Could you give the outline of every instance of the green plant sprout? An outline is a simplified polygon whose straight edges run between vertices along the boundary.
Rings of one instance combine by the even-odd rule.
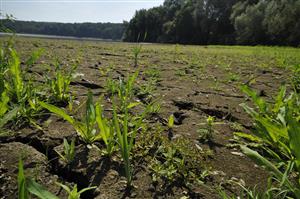
[[[51,89],[52,96],[52,100],[56,103],[65,103],[69,101],[70,97],[72,97],[70,91],[70,84],[72,80],[74,77],[74,72],[76,71],[77,67],[77,65],[73,65],[73,66],[68,73],[64,71],[63,70],[61,64],[57,61],[56,60],[55,65],[54,78],[50,78],[46,76],[46,79]]]
[[[64,148],[64,152],[63,154],[57,151],[56,152],[60,157],[60,158],[68,164],[69,164],[74,160],[75,156],[75,139],[72,139],[71,143],[69,144],[67,140],[67,139],[64,138],[63,143]]]
[[[30,198],[30,194],[34,195],[40,199],[60,199],[54,195],[46,190],[43,186],[39,184],[32,179],[25,176],[24,168],[22,159],[19,160],[18,169],[18,175],[17,179],[18,185],[18,199],[28,199]]]
[[[68,194],[68,199],[80,199],[81,194],[87,191],[94,189],[98,188],[95,186],[82,189],[79,192],[77,187],[76,183],[73,188],[72,189],[72,190],[67,186],[63,184],[57,182],[56,184],[57,184],[63,188]]]
[[[77,120],[72,117],[66,113],[63,109],[59,108],[54,105],[48,104],[44,102],[39,102],[41,106],[53,113],[54,113],[70,123],[79,135],[83,140],[85,142],[88,144],[91,144],[96,141],[102,139],[101,135],[97,130],[95,124],[96,126],[96,120],[97,114],[96,116],[95,106],[93,103],[93,97],[91,91],[89,91],[88,94],[88,98],[86,103],[86,107],[85,116],[81,120]]]
[[[211,116],[208,116],[206,120],[206,123],[202,123],[201,125],[205,125],[205,128],[201,128],[197,130],[197,132],[199,135],[200,140],[203,140],[207,142],[212,140],[213,138],[214,131],[213,127],[215,123],[215,118]]]

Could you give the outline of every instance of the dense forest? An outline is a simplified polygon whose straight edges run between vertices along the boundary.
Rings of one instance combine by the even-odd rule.
[[[179,43],[190,44],[240,44],[255,45],[259,44],[270,45],[286,45],[299,46],[300,42],[300,0],[165,0],[162,6],[157,7],[147,10],[143,9],[136,12],[135,16],[129,22],[125,24],[126,28],[124,35],[124,41],[135,41],[145,39],[140,35],[147,35],[145,42]]]
[[[124,31],[124,27],[122,23],[63,23],[41,22],[26,21],[8,20],[1,20],[1,25],[17,33],[43,34],[50,35],[68,36],[83,37],[89,37],[105,39],[121,40]]]

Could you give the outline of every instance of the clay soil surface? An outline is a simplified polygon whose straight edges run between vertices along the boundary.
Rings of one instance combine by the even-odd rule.
[[[66,193],[54,183],[58,181],[68,185],[77,184],[80,189],[90,186],[97,186],[97,188],[82,195],[82,198],[112,199],[127,198],[219,198],[217,190],[221,187],[228,193],[239,193],[240,187],[228,183],[232,180],[243,182],[248,187],[258,186],[259,190],[264,189],[268,176],[266,172],[245,156],[233,144],[234,132],[239,131],[251,133],[252,121],[239,104],[247,102],[251,105],[247,98],[240,90],[240,85],[248,84],[270,102],[281,85],[287,83],[290,75],[288,67],[298,62],[300,53],[299,49],[287,48],[224,46],[194,46],[143,44],[138,60],[138,67],[134,67],[133,49],[137,44],[120,43],[28,38],[15,38],[15,47],[23,64],[27,57],[35,50],[42,48],[44,52],[36,64],[27,71],[35,75],[35,81],[41,85],[45,84],[44,75],[57,58],[65,67],[78,62],[77,73],[81,75],[71,81],[71,89],[75,97],[73,110],[85,103],[88,90],[93,92],[95,100],[102,96],[106,96],[108,78],[116,80],[134,73],[138,68],[140,71],[134,87],[140,88],[134,99],[145,104],[155,100],[160,106],[160,111],[156,114],[147,117],[148,130],[138,135],[132,158],[134,174],[132,189],[126,189],[126,179],[124,175],[122,160],[118,152],[111,157],[107,157],[98,150],[90,149],[80,138],[71,125],[53,114],[48,114],[46,118],[36,120],[43,130],[28,126],[9,129],[10,133],[0,135],[0,198],[17,198],[17,178],[19,157],[23,156],[26,175],[32,176],[49,190],[61,198],[67,198]],[[160,180],[154,183],[152,166],[156,151],[160,142],[155,141],[163,137],[171,143],[182,139],[182,146],[198,151],[194,154],[199,155],[199,167],[202,172],[195,175],[207,174],[200,179],[204,185],[195,181],[191,184],[183,183],[184,178],[180,178],[170,183]],[[76,156],[71,165],[66,165],[59,157],[55,151],[62,151],[63,138],[76,139]],[[206,119],[210,116],[215,118],[213,136],[210,141],[200,140],[199,130],[205,127]],[[167,120],[172,113],[175,117],[175,125],[170,136],[166,128]],[[111,116],[111,104],[108,98],[104,97],[104,108],[108,117]],[[103,142],[95,143],[101,149]],[[1,38],[2,42],[7,38]]]

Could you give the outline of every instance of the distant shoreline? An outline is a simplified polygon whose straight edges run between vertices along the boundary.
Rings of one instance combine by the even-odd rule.
[[[50,35],[36,34],[18,33],[8,33],[0,32],[0,37],[4,36],[8,36],[15,35],[19,37],[27,37],[38,38],[55,39],[59,39],[76,40],[93,41],[98,41],[115,42],[121,42],[121,40],[103,39],[99,38],[81,37],[68,36]]]

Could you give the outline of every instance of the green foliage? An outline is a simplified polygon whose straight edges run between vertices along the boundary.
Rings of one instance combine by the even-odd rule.
[[[198,183],[202,184],[206,177],[209,173],[203,168],[201,168],[202,163],[202,158],[203,152],[199,151],[196,146],[192,145],[189,140],[181,138],[174,141],[170,141],[166,139],[161,138],[161,142],[156,151],[153,158],[150,168],[152,172],[152,180],[155,182],[163,182],[166,186],[170,185],[175,182],[181,183],[186,186],[192,185],[194,183]]]
[[[137,41],[140,35],[147,33],[147,37],[145,38],[145,42],[183,43],[194,44],[221,43],[232,43],[232,34],[234,30],[229,18],[231,7],[236,2],[232,0],[228,1],[208,1],[200,0],[196,1],[190,0],[185,1],[183,0],[176,1],[170,0],[166,0],[162,6],[152,8],[147,10],[143,9],[136,12],[134,16],[127,25],[124,36],[125,41]],[[215,13],[212,15],[209,13]]]
[[[48,191],[46,190],[47,189],[33,180],[31,179],[27,179],[27,189],[31,194],[36,196],[37,197],[41,199],[60,199]]]
[[[75,139],[72,139],[71,143],[69,144],[67,140],[67,139],[64,138],[63,144],[64,148],[64,152],[63,154],[57,151],[56,151],[59,156],[60,156],[62,160],[69,164],[70,163],[74,160],[75,156]]]
[[[105,90],[107,95],[111,96],[117,93],[118,82],[110,78],[109,77],[106,81]]]
[[[106,150],[105,153],[109,155],[110,155],[114,152],[116,143],[113,125],[112,122],[111,122],[103,116],[103,112],[102,107],[100,103],[97,103],[96,106],[96,121],[98,125],[100,132],[101,137],[104,142],[106,146]]]
[[[51,193],[43,186],[38,183],[32,179],[25,176],[24,171],[23,165],[23,161],[20,159],[19,163],[18,182],[18,199],[27,199],[31,198],[30,195],[31,194],[35,196],[40,199],[59,199],[59,198]],[[76,183],[72,189],[72,190],[67,186],[63,184],[56,182],[56,184],[62,187],[68,194],[68,199],[80,199],[81,194],[85,192],[96,188],[96,186],[85,188],[79,191],[78,191]]]
[[[17,178],[18,182],[18,199],[28,199],[28,191],[26,187],[26,180],[24,172],[23,163],[23,162],[20,158],[18,166],[18,180]]]
[[[48,104],[44,102],[39,102],[40,105],[51,112],[56,114],[57,115],[70,123],[77,132],[84,142],[88,143],[86,144],[91,144],[96,141],[101,139],[101,135],[97,130],[95,124],[96,126],[96,115],[95,106],[93,102],[93,97],[91,91],[89,91],[88,96],[88,98],[86,104],[86,108],[85,115],[81,120],[77,120],[72,117],[66,113],[63,109],[59,108],[54,105]]]
[[[74,73],[77,67],[77,65],[75,65],[67,72],[61,68],[63,67],[61,65],[57,60],[54,73],[54,77],[47,77],[47,81],[49,85],[52,95],[52,99],[54,103],[65,103],[69,101],[72,96],[70,92],[70,85],[72,78],[73,80]]]
[[[207,116],[209,117],[206,120],[205,127],[203,128],[198,129],[197,132],[199,135],[200,140],[202,140],[206,142],[211,141],[212,141],[214,132],[213,126],[215,123],[215,118],[211,116]],[[202,123],[201,125],[203,125]]]
[[[129,112],[130,109],[140,104],[141,103],[130,102],[132,98],[133,89],[133,85],[137,76],[138,71],[128,78],[125,84],[121,79],[120,81],[120,85],[118,89],[118,99],[120,102],[120,114],[117,114],[117,104],[115,100],[113,100],[113,125],[116,132],[118,144],[124,163],[126,179],[127,179],[127,186],[131,186],[132,180],[132,170],[130,158],[131,158],[131,152],[134,145],[137,132],[141,128],[143,119],[148,111],[144,111],[141,115],[135,117],[135,120],[131,120],[132,116]],[[130,123],[134,127],[130,129]]]
[[[240,76],[237,74],[233,73],[229,73],[228,82],[235,82],[240,80]]]
[[[9,61],[9,71],[12,82],[11,83],[6,85],[8,91],[11,95],[13,100],[17,102],[21,102],[23,99],[25,91],[24,92],[24,87],[23,78],[21,73],[20,62],[19,58],[15,50],[12,49],[11,52],[11,58]]]
[[[19,33],[39,34],[67,36],[96,38],[105,39],[120,40],[122,39],[122,35],[124,31],[124,24],[120,23],[63,23],[43,22],[25,21],[6,19],[0,21],[0,30],[5,27],[5,30],[9,29],[10,30]]]
[[[7,112],[9,108],[8,104],[9,100],[9,98],[6,91],[4,91],[3,93],[2,91],[0,98],[1,96],[0,105],[0,118],[2,118],[6,112]]]
[[[34,122],[34,118],[42,111],[37,102],[39,99],[43,99],[44,97],[43,93],[37,85],[33,85],[32,76],[28,76],[27,71],[22,69],[20,65],[20,59],[17,53],[13,48],[11,42],[8,42],[6,46],[1,47],[0,54],[1,63],[0,64],[0,105],[1,109],[0,113],[1,127],[2,127],[11,120],[15,120],[16,124],[15,126],[21,126],[24,124],[29,123],[39,128],[39,126]],[[29,59],[26,61],[27,67],[31,66],[37,60],[41,53],[41,49],[33,52]],[[7,115],[3,114],[7,113]]]
[[[7,15],[9,14],[4,15],[4,14],[0,12],[0,16],[2,20],[3,19],[11,23],[14,23],[14,19],[15,19],[13,15]],[[12,31],[12,30],[7,27],[6,24],[0,23],[0,32],[9,33],[13,32]]]
[[[298,19],[300,12],[300,4],[298,0],[284,0],[280,1],[274,0],[258,0],[254,1],[230,0],[225,1],[187,0],[165,0],[163,5],[146,10],[142,9],[136,12],[133,18],[126,25],[126,29],[124,35],[124,40],[134,42],[138,40],[140,34],[148,33],[145,42],[177,43],[192,44],[248,44],[252,45],[261,44],[266,44],[289,45],[298,46],[300,41],[300,23]],[[174,57],[175,62],[177,57]]]
[[[254,44],[261,43],[265,42],[266,38],[266,34],[263,25],[264,13],[267,3],[263,1],[261,1],[255,5],[247,6],[246,7],[247,3],[242,1],[239,1],[238,3],[233,6],[233,12],[231,16],[232,21],[234,21],[234,26],[238,36],[237,37],[237,42],[241,44]]]
[[[156,88],[157,81],[155,79],[151,79],[146,82],[146,83],[139,86],[136,86],[135,91],[136,96],[144,102],[149,103],[151,102],[153,98],[153,94]]]
[[[291,81],[295,91],[298,93],[300,93],[300,63],[299,65],[295,65],[292,69],[292,76]]]
[[[271,173],[273,178],[277,183],[270,188],[269,193],[276,194],[276,198],[283,198],[288,195],[296,198],[300,198],[300,183],[299,178],[300,152],[300,138],[299,133],[300,129],[299,116],[300,114],[298,97],[298,93],[293,93],[288,97],[286,97],[286,88],[282,87],[279,93],[275,99],[274,105],[267,103],[264,99],[260,97],[252,90],[245,86],[241,89],[251,98],[258,109],[258,112],[244,104],[242,106],[254,121],[255,130],[253,135],[242,133],[235,134],[255,144],[250,146],[255,146],[260,153],[245,146],[248,143],[243,143],[241,147],[242,151],[259,165],[264,167]],[[297,173],[295,179],[291,179],[291,173]]]
[[[161,106],[159,102],[158,101],[155,101],[151,102],[151,103],[147,105],[147,114],[154,115],[159,114],[160,110],[161,110]]]
[[[137,43],[135,47],[134,45],[133,51],[132,49],[134,57],[134,67],[136,68],[138,65],[138,57],[141,52],[142,48],[142,45],[138,44]]]
[[[300,24],[297,19],[299,15],[300,11],[300,6],[299,1],[291,1],[285,0],[281,1],[271,0],[266,1],[262,0],[257,1],[239,1],[233,6],[232,10],[231,19],[233,22],[236,30],[237,36],[237,42],[241,44],[280,44],[291,45],[295,46],[299,45],[299,39],[300,35],[299,28]]]
[[[273,176],[274,174],[274,179],[279,183],[279,187],[277,189],[273,189],[273,192],[278,192],[276,198],[285,198],[287,194],[291,194],[294,196],[298,199],[300,198],[300,186],[299,181],[296,183],[294,183],[288,179],[288,177],[291,173],[294,168],[294,163],[289,161],[285,163],[287,167],[285,172],[281,172],[277,167],[276,165],[275,165],[264,157],[259,154],[259,153],[244,146],[241,146],[242,151],[249,157],[255,161],[258,165],[262,166],[268,170]],[[271,198],[273,197],[268,197]]]
[[[72,187],[72,190],[67,186],[60,183],[56,183],[60,186],[68,193],[68,199],[80,199],[80,195],[85,192],[93,189],[97,188],[96,186],[85,188],[81,190],[78,193],[77,185],[74,185],[73,189]]]
[[[47,191],[44,187],[33,180],[34,179],[28,178],[26,177],[24,172],[23,163],[22,159],[19,160],[18,173],[18,199],[28,199],[30,198],[30,194],[34,195],[39,198],[42,199],[58,199],[58,197]]]
[[[173,128],[174,124],[174,116],[172,113],[169,117],[168,122],[168,127],[169,129]]]
[[[268,153],[276,159],[287,158],[291,158],[291,151],[289,147],[289,139],[287,127],[287,122],[285,118],[288,104],[284,97],[285,95],[285,87],[282,87],[277,97],[274,105],[268,104],[263,98],[258,96],[255,92],[248,88],[245,85],[242,89],[253,101],[258,108],[259,112],[257,112],[252,108],[249,107],[245,104],[240,104],[250,116],[254,119],[255,123],[256,130],[254,132],[255,135],[250,136],[254,138],[251,140],[257,140],[261,143],[263,143],[262,147],[264,148],[263,144],[269,147],[265,148]]]

